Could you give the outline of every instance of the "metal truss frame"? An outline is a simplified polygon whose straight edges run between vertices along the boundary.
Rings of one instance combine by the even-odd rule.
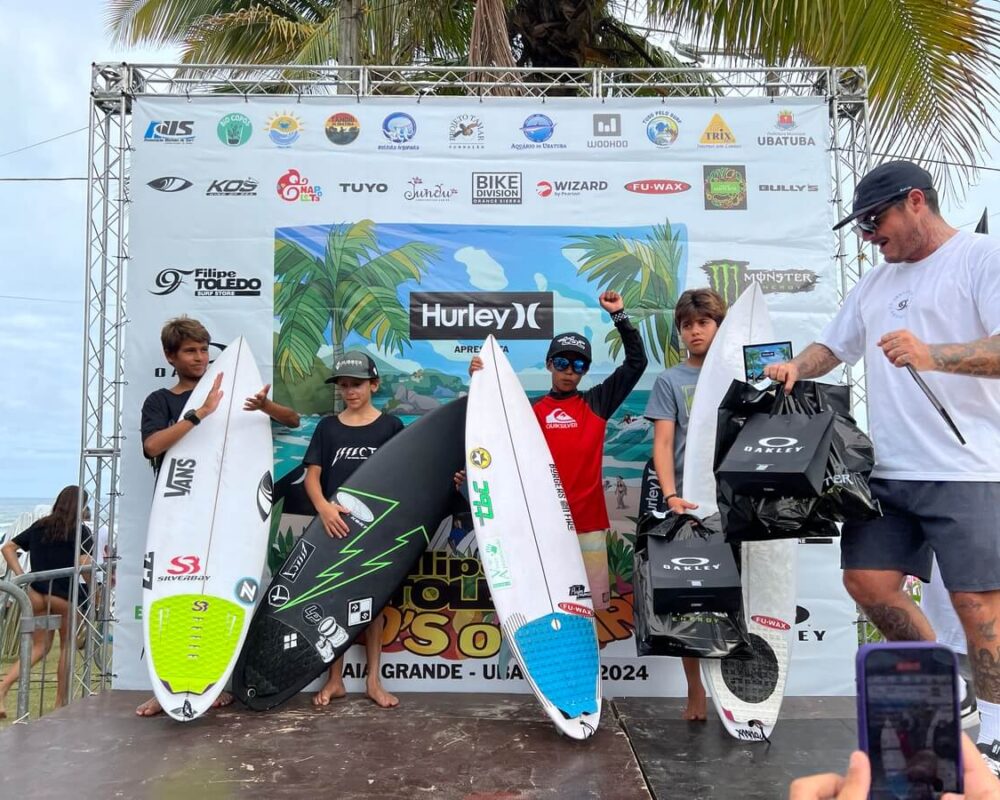
[[[121,436],[121,389],[124,381],[123,330],[126,319],[125,275],[128,263],[128,182],[131,145],[131,103],[136,96],[295,95],[415,96],[420,97],[454,96],[477,97],[482,101],[502,95],[539,98],[572,97],[603,99],[629,97],[769,98],[776,102],[785,97],[824,97],[829,104],[831,125],[830,164],[835,212],[843,216],[857,180],[867,170],[870,157],[867,77],[864,68],[802,67],[688,67],[669,69],[560,69],[406,66],[347,66],[164,64],[93,64],[88,146],[87,229],[85,337],[80,484],[91,496],[93,531],[107,529],[109,557],[100,556],[95,570],[109,589],[78,604],[86,641],[82,657],[74,665],[75,651],[69,655],[73,675],[69,699],[109,688],[111,678],[109,641],[112,623],[111,573],[117,550],[116,522]],[[840,293],[846,294],[872,262],[872,251],[856,236],[839,232],[835,254],[841,278]],[[866,402],[863,373],[848,373],[853,380],[855,408],[863,415]]]

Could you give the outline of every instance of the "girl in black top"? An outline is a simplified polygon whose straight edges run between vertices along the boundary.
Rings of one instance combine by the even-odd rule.
[[[80,488],[76,486],[67,486],[58,495],[53,505],[52,512],[0,547],[0,553],[15,575],[23,574],[17,554],[19,550],[30,552],[32,573],[74,566],[77,560],[76,543],[77,511]],[[59,633],[61,646],[57,676],[56,707],[64,705],[67,697],[68,677],[67,672],[69,648],[69,598],[72,577],[33,582],[27,589],[35,615],[58,614],[61,618]],[[49,653],[54,639],[54,630],[36,630],[33,634],[31,661],[32,667]],[[19,677],[19,662],[15,662],[0,683],[0,718],[6,717],[5,702],[6,694]],[[92,546],[91,531],[81,524],[79,563],[83,565],[90,563],[89,553]],[[88,499],[84,492],[84,517]]]

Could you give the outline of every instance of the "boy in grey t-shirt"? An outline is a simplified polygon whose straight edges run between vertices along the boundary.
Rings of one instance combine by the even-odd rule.
[[[689,413],[699,375],[706,354],[726,313],[725,301],[712,289],[686,290],[678,299],[675,309],[675,323],[688,352],[687,360],[664,371],[656,380],[644,413],[654,424],[653,462],[663,497],[670,512],[680,514],[698,507],[683,498],[681,481]],[[687,706],[682,716],[687,720],[705,720],[707,716],[706,693],[700,677],[698,659],[685,657],[682,661],[687,682]]]

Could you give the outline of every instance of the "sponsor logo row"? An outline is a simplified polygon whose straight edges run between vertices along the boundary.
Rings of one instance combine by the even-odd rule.
[[[379,151],[415,151],[424,146],[444,146],[453,150],[483,150],[489,145],[515,151],[570,149],[570,143],[584,142],[587,149],[627,149],[633,145],[660,151],[693,141],[698,148],[741,148],[745,140],[758,147],[817,147],[815,137],[801,131],[792,110],[780,109],[769,126],[737,134],[721,113],[715,113],[700,132],[674,113],[666,109],[644,114],[621,112],[592,113],[589,126],[576,114],[571,121],[561,121],[557,114],[531,113],[518,124],[514,120],[502,126],[493,120],[489,126],[480,114],[464,113],[454,117],[445,130],[402,110],[390,112],[372,132],[364,131],[360,119],[350,112],[333,112],[321,126],[327,144],[345,148],[365,139],[368,133]],[[322,140],[296,112],[281,111],[256,122],[244,113],[228,113],[215,122],[215,138],[226,147],[243,147],[257,135],[276,147],[285,149]],[[188,119],[150,120],[143,134],[143,142],[158,144],[190,144],[206,134],[204,122]]]
[[[291,167],[278,178],[272,190],[265,188],[255,176],[215,178],[197,186],[194,181],[182,176],[161,176],[148,182],[147,186],[160,193],[181,193],[192,189],[209,197],[253,197],[272,193],[285,202],[320,202],[328,193],[355,195],[361,194],[384,195],[393,192],[409,202],[452,202],[465,193],[456,184],[416,176],[409,178],[403,186],[390,186],[388,182],[344,181],[319,184],[297,169]],[[484,172],[471,172],[471,184],[465,184],[472,205],[520,205],[531,192],[541,198],[562,198],[625,191],[640,195],[682,195],[693,188],[689,182],[672,178],[646,178],[627,181],[619,187],[606,180],[580,179],[541,179],[526,187],[523,172]],[[705,210],[747,210],[748,183],[746,165],[704,165],[702,179]],[[756,190],[762,193],[814,193],[819,191],[818,184],[794,182],[756,182]]]

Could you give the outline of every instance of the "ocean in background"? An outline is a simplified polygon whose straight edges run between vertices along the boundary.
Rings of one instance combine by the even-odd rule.
[[[51,504],[53,498],[0,498],[0,539],[5,536],[9,527],[22,512],[32,512],[36,506]]]

